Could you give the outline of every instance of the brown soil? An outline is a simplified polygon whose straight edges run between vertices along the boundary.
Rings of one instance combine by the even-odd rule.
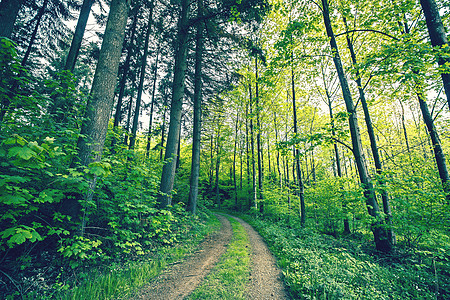
[[[198,250],[184,260],[175,264],[164,272],[144,288],[136,299],[147,299],[168,300],[183,299],[189,295],[202,281],[218,261],[221,256],[225,251],[232,237],[232,230],[230,222],[223,215],[216,215],[219,219],[221,223],[221,230],[217,233],[208,237],[199,245]],[[251,276],[248,287],[246,298],[252,300],[281,299],[290,299],[282,281],[282,274],[267,246],[259,234],[248,224],[239,218],[233,217],[242,224],[248,235],[252,252],[251,257],[252,262],[251,271]]]
[[[198,250],[184,260],[176,264],[169,268],[144,288],[140,294],[136,299],[172,300],[179,299],[183,299],[187,296],[197,287],[218,261],[221,255],[225,252],[226,248],[230,241],[232,236],[232,228],[230,223],[224,216],[217,215],[221,223],[221,230],[215,234],[208,237],[199,245]]]
[[[262,238],[249,224],[238,218],[234,217],[238,221],[239,221],[246,231],[248,235],[252,252],[251,257],[252,264],[251,269],[251,276],[247,293],[247,299],[257,300],[276,299],[290,299],[290,298],[284,286],[282,279],[282,273],[276,264],[276,260],[270,252],[266,244]]]

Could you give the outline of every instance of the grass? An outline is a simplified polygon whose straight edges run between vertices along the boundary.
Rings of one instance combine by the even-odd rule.
[[[248,237],[246,232],[242,225],[233,218],[229,218],[233,229],[233,238],[225,253],[221,258],[219,262],[203,282],[189,297],[190,300],[197,299],[245,299],[244,296],[250,276],[250,249]]]
[[[269,220],[243,216],[263,237],[276,257],[279,265],[283,270],[286,284],[295,299],[417,299],[446,299],[448,295],[441,276],[440,285],[440,292],[436,294],[436,280],[435,271],[423,262],[403,257],[386,257],[370,254],[359,241],[341,240],[321,234],[312,229],[288,228],[284,222],[276,223]]]
[[[186,239],[181,243],[173,247],[167,247],[158,249],[154,255],[146,260],[132,263],[117,268],[111,267],[109,271],[99,275],[98,272],[92,271],[86,274],[82,282],[72,289],[61,294],[56,298],[66,300],[101,299],[125,299],[129,298],[141,287],[159,274],[169,265],[179,260],[194,249],[204,237],[219,229],[221,224],[216,217],[212,216],[207,220],[206,225],[201,227],[196,231],[191,233],[191,237]]]

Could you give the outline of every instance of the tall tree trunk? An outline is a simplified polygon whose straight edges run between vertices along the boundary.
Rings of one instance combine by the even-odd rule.
[[[131,59],[134,54],[133,47],[133,43],[136,31],[137,22],[138,18],[138,13],[136,12],[133,19],[133,22],[130,29],[130,35],[127,47],[127,55],[123,66],[123,70],[121,75],[121,79],[119,85],[119,93],[117,102],[114,116],[113,129],[114,132],[117,133],[117,129],[121,120],[122,112],[123,99],[125,92],[126,83],[128,78],[128,71],[129,73]],[[111,146],[113,153],[115,150],[115,146],[117,139],[114,134],[111,142]]]
[[[158,67],[160,48],[160,44],[158,44],[156,57],[154,69],[154,74],[152,90],[151,104],[149,120],[149,126],[147,139],[146,154],[147,158],[149,155],[151,145],[152,133],[152,127],[154,110],[155,98],[156,89],[156,85],[158,74]]]
[[[160,160],[164,159],[163,158],[163,153],[165,148],[164,146],[165,138],[166,120],[167,107],[165,104],[164,108],[163,117],[163,122],[161,128],[161,145],[160,156]]]
[[[193,214],[197,213],[196,212],[198,193],[198,188],[200,165],[201,126],[202,100],[202,90],[203,86],[202,77],[203,51],[204,47],[203,30],[203,22],[198,22],[197,25],[196,41],[195,60],[194,89],[194,104],[193,115],[194,113],[192,156],[191,164],[190,185],[188,204],[188,210]],[[198,17],[200,18],[203,14],[203,0],[197,0],[198,6]]]
[[[84,0],[81,9],[74,34],[69,52],[67,57],[66,62],[64,69],[73,72],[79,52],[82,42],[88,20],[91,9],[93,4],[96,0]]]
[[[251,149],[251,153],[252,175],[252,197],[253,205],[256,209],[257,207],[257,199],[256,172],[255,164],[254,145],[254,136],[253,115],[253,101],[251,85],[251,81],[249,80],[249,97],[250,117],[250,131]]]
[[[181,10],[178,27],[175,56],[175,62],[173,75],[172,100],[170,110],[170,118],[166,149],[164,158],[165,162],[162,173],[160,188],[160,193],[158,199],[161,209],[171,205],[172,199],[172,192],[174,183],[177,157],[177,152],[179,141],[179,134],[181,127],[181,121],[183,101],[185,86],[185,75],[187,66],[188,30],[189,0],[181,0]]]
[[[294,151],[295,166],[297,178],[296,177],[297,188],[297,192],[300,199],[300,208],[301,226],[304,226],[306,222],[306,212],[304,196],[304,187],[301,170],[300,165],[300,155],[299,150],[295,146]],[[297,137],[298,132],[297,123],[296,100],[295,88],[294,73],[292,62],[291,63],[291,78],[292,96],[293,118],[294,136]]]
[[[114,89],[115,89],[120,57],[121,56],[125,30],[128,14],[129,1],[119,0],[112,0],[110,6],[110,10],[98,62],[95,73],[89,98],[86,109],[85,120],[82,125],[80,137],[77,144],[78,154],[72,165],[74,166],[79,165],[85,167],[94,161],[100,161],[106,136],[108,124],[113,104]],[[72,217],[77,218],[80,212],[81,208],[78,204],[77,199],[69,199],[65,206],[67,211]],[[85,199],[87,201],[92,199],[95,182],[95,177],[90,184],[90,188]],[[84,234],[85,219],[83,218],[81,233]]]
[[[322,0],[322,11],[327,34],[330,39],[331,52],[333,53],[333,59],[340,83],[347,111],[349,114],[349,124],[351,136],[353,152],[357,166],[361,183],[364,190],[364,194],[369,214],[375,218],[371,228],[374,236],[375,243],[377,250],[384,252],[392,252],[392,244],[382,220],[380,214],[379,206],[378,205],[371,180],[368,173],[364,160],[361,140],[356,112],[348,84],[345,76],[332,27],[329,12],[328,4],[327,0]]]
[[[423,119],[429,134],[432,144],[433,151],[438,171],[446,198],[448,204],[450,204],[450,180],[448,171],[446,163],[446,160],[436,128],[434,124],[434,120],[429,111],[423,91],[422,84],[416,81],[416,93],[419,101],[420,109],[422,113]]]
[[[258,170],[258,195],[259,209],[262,214],[264,212],[263,191],[263,177],[262,160],[261,137],[260,109],[259,97],[258,68],[258,59],[256,56],[255,61],[255,92],[257,125],[257,148]]]
[[[425,16],[427,26],[432,46],[435,47],[440,47],[448,53],[448,42],[444,26],[442,22],[441,18],[439,14],[439,10],[434,0],[420,0],[420,3]],[[450,109],[450,74],[448,73],[448,64],[450,64],[450,59],[447,54],[443,56],[439,54],[438,63],[439,67],[447,69],[445,72],[441,72],[441,76],[443,83],[445,93],[447,98],[447,102]]]
[[[5,37],[10,39],[11,38],[15,22],[19,13],[20,9],[24,2],[24,0],[2,0],[0,4],[0,37]]]
[[[140,108],[142,100],[142,95],[144,87],[145,71],[147,63],[147,59],[149,50],[149,42],[152,25],[153,4],[151,4],[149,15],[149,19],[147,25],[147,29],[144,42],[144,51],[141,60],[140,78],[136,103],[131,134],[130,139],[129,149],[134,149],[135,145],[138,126],[138,122],[140,113]]]
[[[276,159],[278,175],[280,183],[280,188],[282,188],[282,176],[280,168],[280,152],[278,148],[278,146],[277,148]],[[275,138],[275,144],[277,145],[278,143],[278,130],[276,113],[274,110],[274,120]]]
[[[357,60],[352,41],[351,41],[348,33],[346,33],[346,38],[348,47],[351,57],[353,66],[355,69],[355,81],[357,85],[359,93],[360,99],[364,114],[364,117],[369,137],[372,154],[375,166],[376,172],[380,177],[379,183],[381,188],[381,194],[384,214],[386,215],[385,220],[388,227],[386,230],[389,238],[393,243],[392,217],[388,194],[386,190],[385,182],[382,178],[382,165],[378,149],[375,135],[369,111],[367,102],[365,96],[365,92],[362,85],[359,69],[357,66]],[[348,29],[347,22],[345,17],[343,17],[343,21],[347,32],[348,32]]]
[[[130,133],[129,134],[131,121],[132,115],[133,97],[134,96],[133,93],[132,93],[129,98],[129,101],[127,109],[127,120],[126,124],[125,129],[124,145],[128,145],[128,140]],[[133,81],[133,87],[134,85],[134,79]]]
[[[239,116],[239,112],[237,112],[235,126],[235,137],[234,142],[233,161],[233,173],[234,193],[234,197],[235,203],[234,208],[236,212],[238,209],[238,202],[237,191],[236,172],[236,162],[237,144],[238,136]]]
[[[220,134],[221,126],[219,125],[217,130],[216,145],[216,158],[215,177],[215,184],[216,198],[217,204],[219,209],[221,209],[221,203],[220,194],[219,181],[220,161]]]
[[[35,41],[37,36],[38,29],[39,27],[48,4],[49,0],[44,0],[44,1],[38,12],[36,16],[36,23],[32,32],[28,46],[21,63],[22,66],[25,66],[28,60],[32,50]]]

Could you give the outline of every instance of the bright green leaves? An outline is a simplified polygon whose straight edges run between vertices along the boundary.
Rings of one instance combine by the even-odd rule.
[[[40,234],[33,228],[25,225],[9,228],[1,232],[0,233],[2,241],[6,241],[6,243],[9,248],[13,248],[16,245],[22,244],[27,241],[34,242],[43,240]]]

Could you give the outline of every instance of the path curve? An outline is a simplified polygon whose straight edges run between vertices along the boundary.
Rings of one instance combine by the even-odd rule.
[[[247,299],[258,300],[264,300],[275,299],[279,300],[290,299],[282,280],[282,273],[277,265],[274,257],[269,250],[265,242],[262,238],[250,225],[239,218],[232,216],[235,219],[244,227],[248,235],[251,248],[251,263],[252,261],[249,286],[247,292]]]
[[[221,256],[225,251],[232,237],[232,228],[230,222],[224,216],[216,215],[221,223],[221,229],[216,233],[209,236],[199,245],[198,250],[179,263],[166,270],[151,282],[144,288],[136,299],[167,300],[183,299],[191,293],[202,281],[218,261]]]

